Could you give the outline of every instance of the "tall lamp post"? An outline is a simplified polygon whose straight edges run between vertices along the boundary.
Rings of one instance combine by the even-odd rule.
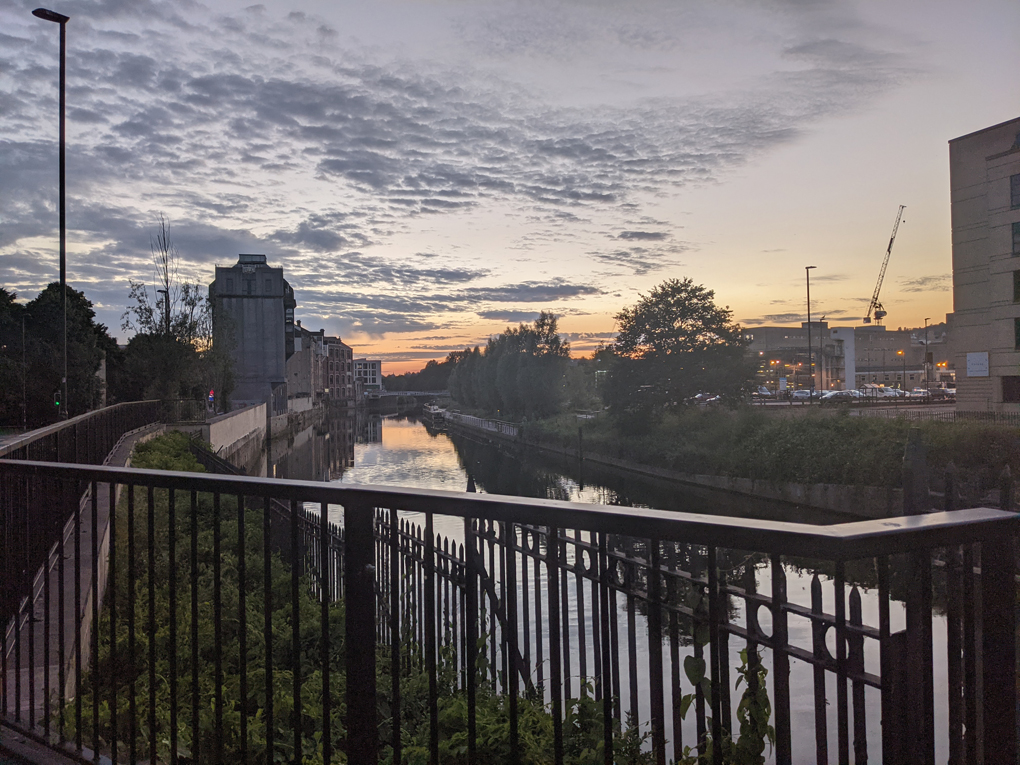
[[[37,8],[31,13],[38,18],[59,24],[60,31],[59,86],[59,256],[60,284],[63,319],[63,346],[62,415],[66,418],[68,414],[67,355],[67,316],[66,293],[66,230],[65,207],[65,91],[66,53],[65,28],[69,17],[44,8]]]
[[[811,338],[811,315],[810,292],[810,270],[817,268],[814,265],[805,267],[806,276],[807,298],[807,342],[809,353],[809,371],[811,383],[810,385],[809,404],[814,397],[815,385],[813,362],[813,354]]]
[[[929,370],[929,349],[928,326],[928,322],[930,321],[930,317],[926,317],[924,320],[925,324],[925,344],[924,361],[925,383],[925,387],[926,391],[930,391]]]
[[[906,378],[905,377],[905,354],[903,350],[898,350],[897,355],[901,357],[902,366],[901,389],[905,389]]]

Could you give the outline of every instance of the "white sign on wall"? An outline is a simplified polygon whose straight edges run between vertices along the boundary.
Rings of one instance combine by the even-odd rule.
[[[784,391],[787,390],[787,379],[786,377],[782,377],[780,378],[779,379],[779,389]]]
[[[987,352],[977,352],[975,353],[967,353],[967,377],[989,377],[989,358]]]

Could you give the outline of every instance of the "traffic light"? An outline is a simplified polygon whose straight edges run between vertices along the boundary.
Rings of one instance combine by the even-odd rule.
[[[59,391],[55,391],[53,395],[53,401],[54,407],[58,409],[61,405],[61,396]]]

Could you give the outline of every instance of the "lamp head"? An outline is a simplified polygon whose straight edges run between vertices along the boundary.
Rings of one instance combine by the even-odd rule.
[[[813,265],[809,266],[805,266],[805,269],[808,270],[814,269],[817,267]]]
[[[32,11],[33,15],[41,19],[51,21],[56,23],[63,24],[69,21],[69,17],[44,8],[38,8]]]

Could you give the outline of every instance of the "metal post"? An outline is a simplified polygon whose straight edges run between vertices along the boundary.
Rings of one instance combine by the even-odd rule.
[[[345,566],[344,571],[346,603],[348,742],[348,761],[354,763],[374,763],[378,761],[378,749],[375,644],[375,574],[373,513],[371,507],[351,505],[345,508]]]
[[[810,294],[810,270],[816,268],[816,266],[805,266],[806,279],[807,299],[807,343],[809,354],[809,372],[811,383],[810,382],[809,405],[813,399],[815,388],[815,383],[813,365],[813,352],[811,338],[811,317]]]

